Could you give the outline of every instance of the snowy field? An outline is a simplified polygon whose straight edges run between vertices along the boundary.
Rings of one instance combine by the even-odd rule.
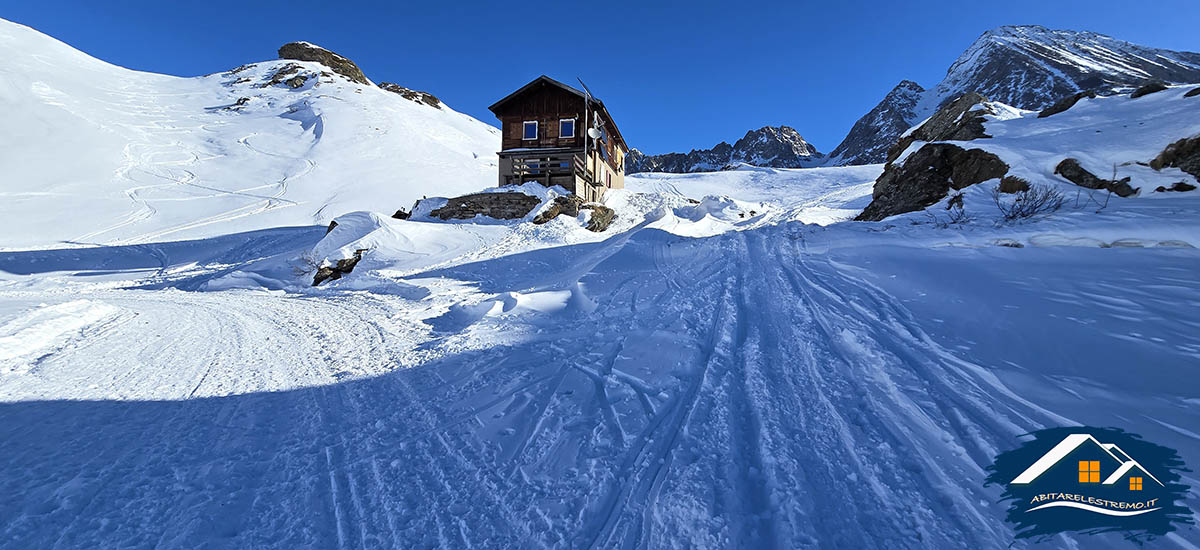
[[[0,137],[0,166],[23,166],[24,180],[3,185],[11,227],[0,242],[0,524],[0,548],[380,548],[1007,548],[1012,537],[996,487],[983,488],[984,467],[1031,429],[1078,424],[1120,427],[1177,450],[1194,470],[1200,463],[1200,193],[1165,193],[1084,203],[1043,164],[1069,150],[1077,135],[1042,141],[1019,175],[1065,189],[1072,200],[1053,214],[1017,223],[1002,222],[983,184],[964,195],[970,222],[946,225],[944,205],[877,223],[846,222],[866,205],[881,166],[633,176],[605,201],[618,215],[608,232],[591,233],[576,219],[439,221],[388,217],[422,195],[452,195],[493,185],[495,130],[470,118],[331,77],[310,88],[255,88],[263,107],[225,115],[201,109],[244,93],[221,76],[181,79],[127,72],[98,62],[22,27],[0,22],[0,49],[36,48],[55,62],[4,69],[3,102],[24,101],[30,127],[43,119],[51,140],[77,131],[81,161],[57,168],[45,143]],[[998,153],[1045,129],[1027,112],[988,125]],[[354,273],[312,288],[314,268],[366,248]],[[1176,130],[1200,132],[1180,89],[1145,98],[1175,111]],[[1106,97],[1078,112],[1112,129],[1132,113]],[[1128,541],[1112,535],[1052,538],[1043,547],[1127,548]],[[1173,137],[1144,135],[1115,155],[1144,161]],[[1155,547],[1196,548],[1194,529],[1153,542]],[[69,60],[93,75],[76,82],[55,73]],[[388,134],[357,142],[369,120],[391,125]],[[280,61],[244,70],[260,81]],[[152,86],[157,103],[130,100]],[[1200,509],[1195,473],[1190,507]],[[1182,179],[1168,170],[1144,178]]]

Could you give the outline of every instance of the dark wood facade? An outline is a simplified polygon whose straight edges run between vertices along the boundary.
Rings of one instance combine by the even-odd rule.
[[[517,184],[535,180],[546,185],[560,185],[588,200],[599,200],[607,188],[623,188],[624,158],[628,149],[618,129],[601,101],[591,97],[590,109],[586,108],[587,96],[578,90],[543,75],[490,107],[501,123],[502,135],[499,178],[501,185]],[[588,139],[586,130],[595,125],[598,119],[603,132],[602,139]],[[569,121],[571,133],[563,135],[564,121]],[[530,135],[526,128],[531,124],[536,124],[536,130]]]

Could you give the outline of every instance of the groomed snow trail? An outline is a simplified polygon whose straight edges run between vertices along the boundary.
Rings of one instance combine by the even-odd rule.
[[[292,294],[259,291],[87,290],[47,294],[10,287],[2,296],[5,305],[87,301],[97,311],[94,324],[48,341],[26,370],[6,376],[0,390],[0,490],[13,497],[0,502],[0,547],[447,547],[697,548],[701,547],[1002,548],[1011,540],[993,489],[982,488],[983,468],[1027,430],[1073,422],[1015,393],[968,351],[947,348],[927,332],[932,324],[829,251],[810,250],[811,227],[789,224],[696,239],[644,227],[602,242],[530,251],[428,271],[404,279],[432,290],[434,295],[351,292]],[[482,297],[499,296],[507,312],[464,316],[445,309],[445,284],[473,287]],[[561,307],[521,308],[556,291],[569,296]],[[1099,422],[1120,422],[1141,406],[1107,409]],[[1144,251],[1167,261],[1192,252]],[[924,250],[918,261],[957,252]],[[1183,281],[1176,291],[1194,294],[1196,283]],[[1087,542],[1114,547],[1120,540],[1099,538]],[[987,331],[968,335],[987,345]],[[1160,396],[1160,407],[1182,404]],[[1173,440],[1187,457],[1196,451]]]

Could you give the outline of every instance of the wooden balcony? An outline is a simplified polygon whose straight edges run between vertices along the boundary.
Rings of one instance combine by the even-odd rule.
[[[515,153],[511,155],[511,169],[506,175],[508,184],[518,184],[529,181],[537,181],[549,185],[560,178],[579,178],[588,183],[593,182],[592,173],[586,166],[582,154],[568,151],[555,153],[539,152],[531,152]]]

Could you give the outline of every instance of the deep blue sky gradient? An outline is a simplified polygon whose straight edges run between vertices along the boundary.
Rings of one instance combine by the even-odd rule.
[[[1084,2],[1051,0],[990,2],[849,1],[757,3],[704,1],[672,3],[638,2],[384,2],[132,1],[88,2],[1,0],[0,17],[28,25],[101,59],[133,69],[188,76],[217,72],[245,63],[275,58],[278,45],[304,39],[352,58],[374,82],[389,81],[436,94],[452,107],[494,125],[488,105],[542,73],[573,84],[578,75],[605,101],[631,145],[651,154],[708,147],[722,140],[732,142],[754,127],[783,124],[795,127],[824,153],[834,149],[852,124],[903,78],[932,87],[959,54],[985,30],[1005,24],[1040,24],[1048,27],[1095,31],[1138,43],[1177,50],[1200,51],[1200,0],[1138,2],[1095,0]]]

